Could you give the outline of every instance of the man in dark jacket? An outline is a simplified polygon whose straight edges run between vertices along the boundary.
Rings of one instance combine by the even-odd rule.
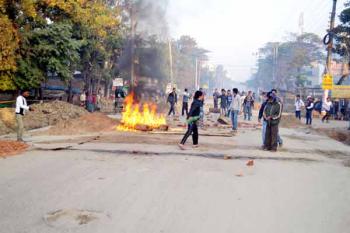
[[[281,118],[282,112],[282,107],[280,102],[276,100],[276,98],[272,93],[268,93],[267,97],[268,101],[265,107],[263,115],[265,121],[267,122],[265,139],[264,146],[264,150],[267,150],[275,152],[277,151],[278,139],[279,123]]]
[[[188,128],[188,129],[184,136],[179,145],[180,149],[185,150],[185,146],[184,146],[189,136],[192,135],[193,143],[193,147],[196,148],[198,147],[198,125],[197,125],[200,118],[201,110],[204,100],[204,93],[200,91],[196,91],[195,96],[194,94],[194,99],[191,105],[190,111],[187,118]]]
[[[171,115],[172,112],[174,116],[175,114],[175,106],[177,103],[177,97],[176,88],[173,88],[173,90],[168,96],[167,102],[170,104],[170,109],[168,115]]]

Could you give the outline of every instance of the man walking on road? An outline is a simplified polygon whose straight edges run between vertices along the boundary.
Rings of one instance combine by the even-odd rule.
[[[303,101],[301,99],[300,95],[298,95],[296,96],[295,105],[295,117],[300,120],[301,120],[301,111],[302,109],[305,105]]]
[[[281,104],[277,101],[275,96],[271,93],[269,93],[268,96],[268,101],[265,107],[263,115],[264,118],[267,122],[265,139],[264,150],[268,150],[273,152],[277,152],[278,140],[278,136],[280,117],[281,119],[282,108]]]
[[[26,99],[29,95],[29,91],[27,90],[23,90],[16,100],[16,107],[15,114],[16,112],[17,134],[17,141],[24,142],[23,139],[23,133],[24,129],[23,118],[27,110],[32,111],[34,110],[28,106],[27,103]]]
[[[191,105],[190,111],[187,117],[188,129],[180,143],[179,146],[181,150],[185,150],[185,144],[188,138],[192,135],[193,143],[193,147],[196,148],[198,147],[198,137],[199,139],[198,132],[198,122],[200,118],[200,114],[201,110],[204,100],[204,93],[200,91],[196,91],[195,96],[194,94],[194,99]]]
[[[238,89],[236,88],[234,88],[233,91],[232,101],[229,107],[231,115],[232,127],[233,132],[236,132],[238,128],[238,117],[241,107],[241,102],[240,97],[238,93]]]
[[[173,88],[173,90],[168,96],[167,101],[170,105],[170,109],[168,115],[169,116],[170,116],[172,112],[174,116],[175,114],[175,106],[177,103],[177,97],[176,88]]]
[[[185,89],[184,93],[183,94],[182,112],[182,116],[184,116],[185,111],[186,113],[186,117],[188,114],[188,104],[190,97],[190,93],[189,95],[188,89]]]

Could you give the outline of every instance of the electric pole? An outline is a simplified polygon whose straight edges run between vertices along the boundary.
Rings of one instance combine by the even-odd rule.
[[[133,2],[134,1],[130,0],[129,3],[130,22],[131,31],[130,36],[131,37],[130,42],[130,57],[131,61],[130,74],[130,87],[132,91],[134,90],[135,82],[135,67],[134,69],[135,63],[135,32],[136,28],[135,19],[135,15]]]
[[[335,25],[336,8],[337,4],[337,0],[333,0],[333,5],[332,9],[330,25],[329,32],[329,41],[327,51],[327,58],[326,65],[327,69],[325,71],[326,74],[332,75],[331,72],[332,55],[333,43],[333,32]],[[325,102],[329,95],[329,90],[326,90],[324,91],[323,102]]]
[[[172,43],[170,38],[168,39],[169,53],[169,64],[170,72],[169,70],[170,80],[171,86],[174,87],[173,72],[173,62],[172,47]]]

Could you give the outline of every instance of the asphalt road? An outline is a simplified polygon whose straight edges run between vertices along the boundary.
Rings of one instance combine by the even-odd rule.
[[[136,144],[105,142],[92,142],[81,145],[76,145],[67,150],[56,151],[33,150],[21,155],[0,160],[0,232],[9,233],[152,233],[160,232],[169,233],[229,233],[234,232],[257,233],[348,233],[350,221],[350,169],[342,163],[349,158],[349,147],[328,138],[293,129],[286,129],[281,132],[285,140],[285,147],[279,152],[272,155],[259,150],[260,138],[260,131],[243,131],[235,138],[225,138],[201,137],[203,149],[180,152],[175,146],[168,143],[156,145],[145,142]],[[46,143],[36,144],[37,148],[56,148],[58,144]],[[256,157],[255,164],[252,168],[245,165],[249,157]],[[236,159],[224,160],[220,157],[223,153],[238,157]],[[35,140],[50,140],[50,137],[42,137]],[[210,157],[201,157],[205,153],[212,153]],[[214,143],[219,143],[221,147],[216,147]],[[60,146],[69,145],[61,142]],[[174,142],[179,139],[174,136]],[[114,138],[118,135],[109,135]]]

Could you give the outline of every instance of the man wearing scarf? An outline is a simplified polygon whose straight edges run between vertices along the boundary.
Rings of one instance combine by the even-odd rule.
[[[264,150],[268,150],[273,152],[277,152],[278,140],[279,124],[281,117],[282,112],[282,108],[281,104],[273,93],[269,92],[267,95],[268,100],[264,110],[263,116],[265,121],[267,122],[265,139],[264,146]]]

